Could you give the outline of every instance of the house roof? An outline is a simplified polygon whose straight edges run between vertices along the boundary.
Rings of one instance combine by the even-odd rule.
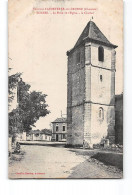
[[[111,43],[100,30],[93,21],[89,21],[88,23],[81,34],[75,45],[73,49],[72,49],[67,52],[70,52],[77,47],[83,42],[86,40],[90,41],[88,42],[93,42],[105,45],[111,47],[116,48],[117,46]]]
[[[62,118],[58,118],[51,123],[66,123],[67,122],[67,118],[61,117]]]

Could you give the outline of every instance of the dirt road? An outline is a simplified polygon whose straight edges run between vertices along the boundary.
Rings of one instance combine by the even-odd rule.
[[[20,147],[25,153],[23,157],[20,161],[13,161],[13,162],[9,164],[9,178],[120,178],[122,177],[122,173],[118,171],[118,172],[114,169],[109,170],[108,167],[102,164],[96,162],[96,163],[90,161],[90,157],[88,156],[83,155],[79,155],[69,149],[61,147],[44,146],[24,145]]]

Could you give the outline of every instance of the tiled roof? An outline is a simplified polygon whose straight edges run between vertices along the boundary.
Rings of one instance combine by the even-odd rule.
[[[89,21],[85,28],[84,29],[78,40],[75,45],[73,49],[69,50],[69,52],[74,49],[78,46],[86,39],[90,40],[88,41],[91,42],[96,42],[101,43],[108,46],[115,48],[118,46],[112,44],[105,36],[96,25],[93,21]]]
[[[51,123],[66,123],[67,122],[67,118],[61,117],[62,118],[58,118]]]

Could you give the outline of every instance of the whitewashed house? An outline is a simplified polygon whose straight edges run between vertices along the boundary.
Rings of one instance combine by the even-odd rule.
[[[28,133],[26,137],[26,140],[29,141],[51,141],[52,132],[48,129],[42,129],[44,130],[39,131],[41,130],[33,130]]]

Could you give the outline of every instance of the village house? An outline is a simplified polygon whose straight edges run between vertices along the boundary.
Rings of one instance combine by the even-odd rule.
[[[65,143],[67,136],[67,119],[63,117],[59,118],[56,119],[56,120],[52,122],[52,141],[64,141]]]
[[[41,130],[31,130],[28,134],[27,132],[26,139],[28,141],[51,141],[52,134],[51,130],[47,129],[42,129],[44,130],[39,131]]]

